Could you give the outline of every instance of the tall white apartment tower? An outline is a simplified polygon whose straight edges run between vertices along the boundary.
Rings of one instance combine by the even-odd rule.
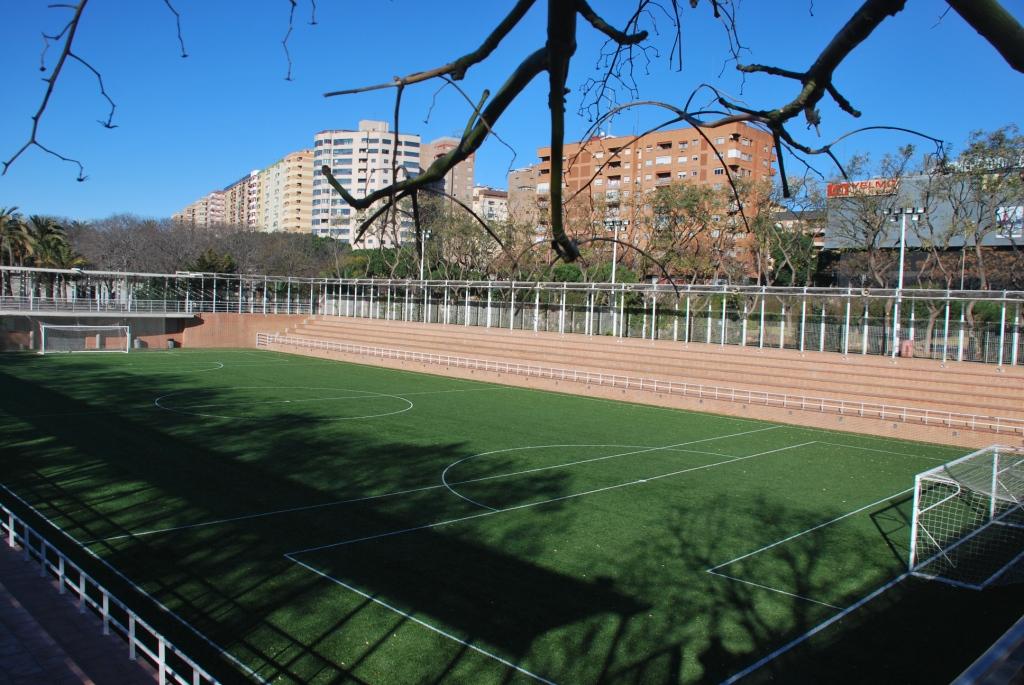
[[[351,243],[362,219],[369,214],[370,210],[360,212],[349,206],[331,186],[321,172],[321,167],[327,165],[336,179],[355,197],[360,198],[389,185],[394,181],[414,176],[420,171],[420,135],[390,133],[388,122],[361,119],[357,130],[325,130],[316,134],[314,140],[314,165],[312,211],[312,232],[317,235],[339,239]],[[395,231],[371,228],[356,247],[365,248],[394,245],[411,239],[413,228],[412,220],[402,215]]]

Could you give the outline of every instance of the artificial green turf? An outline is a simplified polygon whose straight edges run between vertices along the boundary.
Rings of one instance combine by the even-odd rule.
[[[259,351],[183,351],[122,354],[0,357],[3,501],[17,510],[20,498],[266,680],[277,682],[534,682],[466,643],[554,682],[717,682],[744,668],[903,572],[906,562],[910,489],[914,474],[962,454],[966,450],[599,400]],[[1019,586],[975,593],[910,579],[750,677],[788,682],[936,682],[953,678],[1011,623],[1024,604]],[[157,611],[152,619],[189,650],[209,658],[210,648]],[[862,512],[735,562],[726,562],[872,503]],[[238,673],[222,658],[211,667],[226,681]]]

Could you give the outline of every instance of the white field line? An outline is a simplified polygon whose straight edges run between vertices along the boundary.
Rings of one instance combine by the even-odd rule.
[[[790,541],[796,538],[815,531],[849,517],[905,494],[913,491],[913,488],[909,488],[871,503],[804,530],[745,554],[710,568],[706,571],[712,572]]]
[[[754,582],[724,573],[719,572],[720,569],[788,542],[806,534],[813,532],[871,508],[913,491],[913,487],[886,497],[787,537],[735,558],[705,570],[707,573],[777,593],[808,601],[817,604],[836,609],[843,609],[841,607],[808,597],[770,586]]]
[[[484,481],[499,478],[515,476],[595,462],[615,458],[672,449],[684,446],[744,435],[775,429],[777,427],[770,427],[728,435],[695,440],[664,446],[646,447],[630,451],[575,461],[562,464],[532,468],[512,474],[501,474],[482,477],[461,483],[448,483],[447,474],[449,470],[462,463],[477,458],[501,453],[531,449],[575,447],[571,445],[560,444],[531,447],[518,447],[501,449],[472,455],[456,461],[445,467],[441,475],[442,485],[455,495],[474,505],[497,512],[495,508],[480,503],[465,496],[453,489],[452,485]],[[609,447],[614,445],[584,445],[584,447]]]
[[[794,648],[879,596],[907,578],[909,574],[903,573],[859,600],[852,605],[834,615],[746,668],[734,674],[722,682],[721,685],[730,685],[747,676]]]
[[[314,510],[415,493],[444,488],[442,484],[432,485],[373,495],[335,501],[312,505],[304,505],[195,523],[129,533],[87,541],[80,544],[88,545],[134,537],[140,537],[224,524],[239,521]],[[450,485],[463,485],[498,478],[513,477],[530,471],[506,473],[454,482]],[[664,448],[668,451],[675,451],[712,456],[731,456],[718,453]],[[587,445],[572,445],[578,447]]]
[[[72,536],[64,531],[36,508],[3,484],[0,487],[12,496],[41,519],[80,546],[83,551],[116,575],[135,591],[149,600],[162,611],[176,620],[186,629],[198,638],[210,646],[241,669],[245,673],[261,682],[266,682],[257,672],[197,629],[174,611],[161,602],[102,557],[85,547]]]
[[[732,458],[714,463],[692,467],[650,477],[556,497],[535,502],[531,502],[499,509],[393,531],[366,536],[289,552],[289,554],[296,555],[358,543],[452,524],[492,515],[511,512],[572,499],[640,484],[645,484],[652,481],[716,467],[740,461],[810,445],[814,441],[788,446],[750,455]]]
[[[310,565],[295,558],[289,554],[284,554],[285,558],[315,574],[347,589],[374,603],[387,609],[431,631],[493,660],[503,665],[546,685],[556,685],[553,681],[549,680],[497,655],[458,637],[384,601],[344,582]]]
[[[313,505],[304,505],[189,524],[123,534],[89,541],[82,544],[92,544],[134,537],[139,537],[185,530],[277,515],[293,513],[349,504],[443,488],[444,483],[349,499],[339,500]],[[512,477],[532,472],[535,468],[523,471],[507,473],[454,482],[452,485],[463,485],[498,478]],[[757,431],[745,431],[745,432],[692,441],[694,443],[731,438]],[[715,456],[723,456],[716,453],[704,452],[693,452]],[[589,447],[594,445],[570,445],[574,447]],[[762,430],[770,430],[784,426],[773,426]],[[531,447],[510,448],[513,449],[530,449]],[[676,449],[678,448],[657,448],[649,449]],[[692,443],[679,443],[683,445]]]
[[[808,597],[744,579],[726,574],[710,569],[706,572],[716,576],[780,594],[806,601],[838,610],[843,609],[841,607]]]

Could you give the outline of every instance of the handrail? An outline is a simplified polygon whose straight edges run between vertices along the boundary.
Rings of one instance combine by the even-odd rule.
[[[878,419],[987,432],[1024,437],[1024,419],[962,413],[839,399],[749,390],[693,383],[644,378],[497,361],[377,347],[276,334],[258,333],[256,343],[258,347],[280,344],[303,348],[342,352],[374,357],[398,359],[542,378],[692,397],[756,404]]]
[[[129,659],[134,661],[140,655],[150,662],[156,670],[161,685],[170,682],[180,685],[219,685],[217,680],[136,613],[52,544],[39,532],[5,506],[0,503],[0,536],[12,550],[20,546],[25,561],[38,563],[40,576],[52,575],[58,581],[58,593],[64,594],[70,591],[77,600],[79,611],[92,610],[102,621],[102,635],[109,635],[112,631],[127,642]]]

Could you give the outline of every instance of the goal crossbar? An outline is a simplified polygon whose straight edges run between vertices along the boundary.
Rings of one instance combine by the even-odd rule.
[[[993,445],[919,474],[915,479],[909,562],[909,573],[961,587],[983,589],[1001,578],[1024,557],[1024,450],[1007,446]]]
[[[40,324],[39,354],[46,354],[62,352],[129,352],[131,343],[131,334],[130,327],[126,325],[72,325]]]

